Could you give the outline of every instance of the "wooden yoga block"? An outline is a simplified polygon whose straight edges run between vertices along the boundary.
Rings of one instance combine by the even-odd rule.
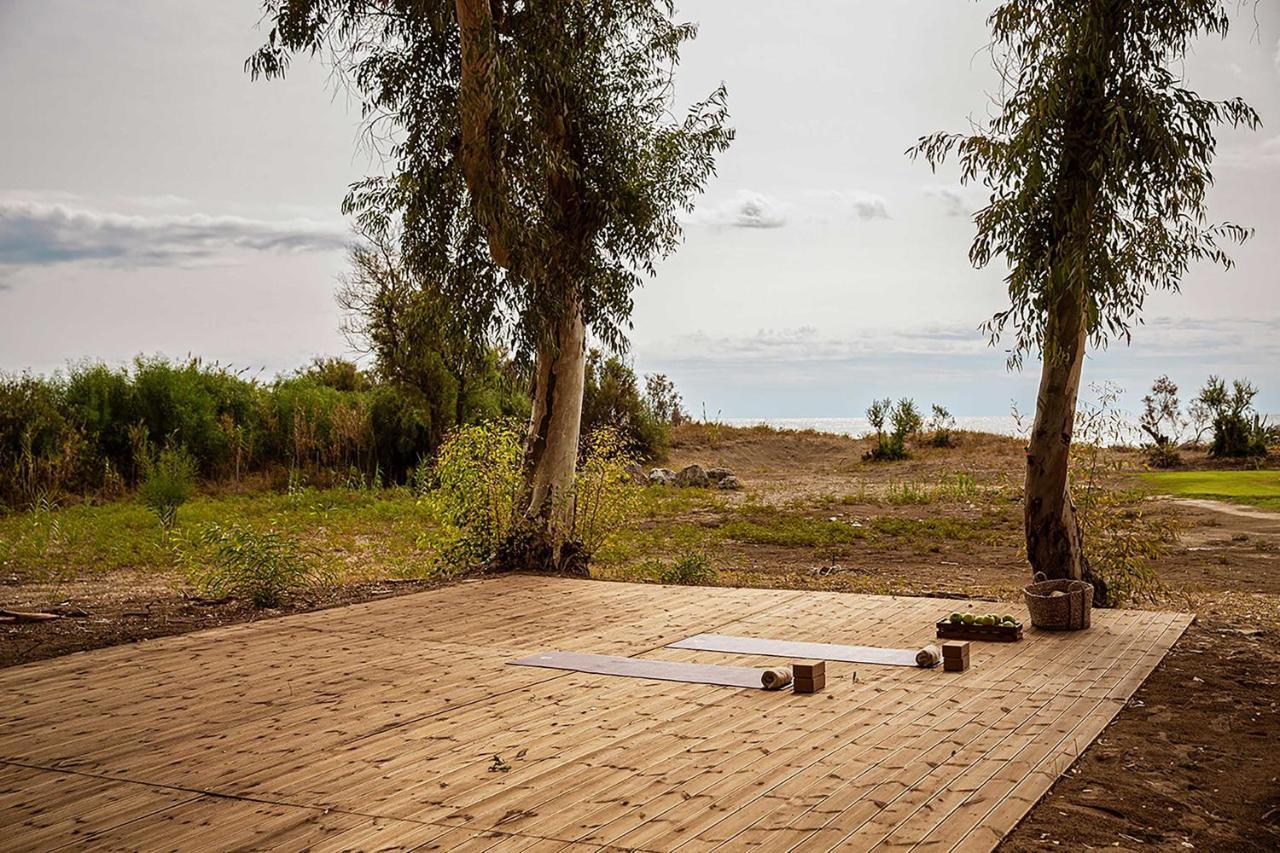
[[[795,693],[811,694],[819,692],[825,688],[826,681],[825,676],[815,679],[795,679],[793,682],[793,688]]]
[[[944,670],[952,672],[962,672],[968,669],[970,664],[970,644],[966,641],[952,641],[942,644]]]
[[[825,661],[821,660],[804,660],[802,661],[796,661],[791,664],[792,673],[796,680],[812,680],[825,678]]]

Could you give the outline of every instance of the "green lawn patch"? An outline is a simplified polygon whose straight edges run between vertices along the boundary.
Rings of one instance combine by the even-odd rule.
[[[324,563],[336,577],[353,580],[372,577],[424,577],[435,569],[430,533],[439,527],[434,517],[408,490],[305,490],[291,494],[264,492],[240,495],[197,496],[178,510],[175,535],[193,531],[210,522],[241,526],[261,532],[273,529],[297,542],[305,551]],[[0,572],[33,580],[51,580],[124,570],[170,574],[179,569],[171,543],[154,515],[134,499],[98,504],[78,504],[32,512],[11,513],[0,516]]]
[[[1141,475],[1144,483],[1155,491],[1180,497],[1212,499],[1280,510],[1280,471],[1270,470],[1243,470],[1239,471],[1196,471],[1152,472]]]

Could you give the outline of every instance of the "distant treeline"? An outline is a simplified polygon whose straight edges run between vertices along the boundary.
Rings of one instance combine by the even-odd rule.
[[[417,385],[382,380],[342,359],[319,359],[292,374],[265,382],[219,364],[138,357],[129,368],[85,362],[51,376],[0,375],[0,504],[25,507],[43,496],[66,494],[118,495],[135,487],[160,448],[180,448],[193,458],[203,480],[237,482],[249,474],[298,475],[318,485],[358,482],[381,485],[404,481],[456,426],[499,418],[528,417],[527,373],[518,362],[495,349],[461,379],[447,373]],[[638,456],[653,456],[665,451],[668,424],[681,416],[678,396],[664,376],[648,377],[645,394],[628,363],[594,352],[589,362],[584,432],[606,423],[617,425],[628,435]]]

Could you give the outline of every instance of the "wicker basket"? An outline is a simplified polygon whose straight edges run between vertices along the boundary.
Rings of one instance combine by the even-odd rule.
[[[1084,581],[1076,580],[1047,580],[1043,573],[1036,573],[1034,582],[1024,588],[1025,601],[1029,611],[1032,625],[1044,630],[1080,630],[1090,627],[1093,587]]]

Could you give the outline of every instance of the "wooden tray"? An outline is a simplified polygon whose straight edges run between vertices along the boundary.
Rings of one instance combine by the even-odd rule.
[[[948,619],[938,620],[936,627],[937,638],[967,640],[1007,642],[1013,642],[1020,641],[1023,637],[1023,627],[1022,622],[1012,626],[1004,625],[953,624]]]

